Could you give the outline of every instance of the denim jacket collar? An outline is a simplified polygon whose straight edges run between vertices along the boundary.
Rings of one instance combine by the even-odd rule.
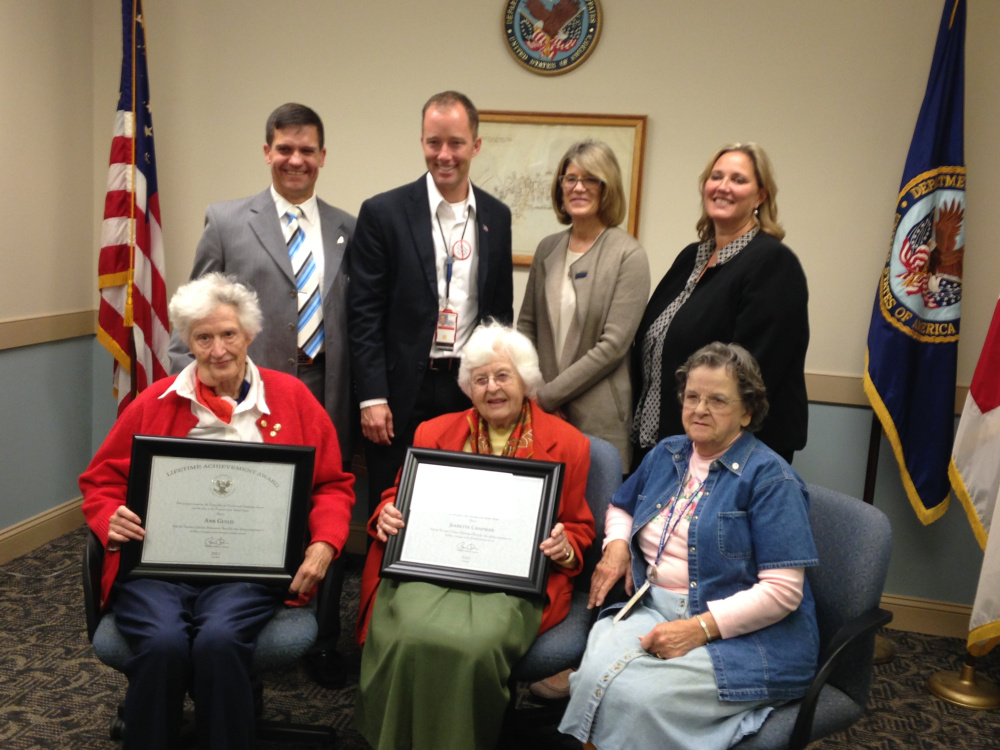
[[[736,441],[726,450],[724,454],[713,462],[738,477],[742,476],[751,454],[759,442],[752,432],[744,431]],[[693,445],[689,438],[683,435],[666,438],[662,443],[673,456],[675,464],[679,466],[682,474],[687,469],[693,449]]]

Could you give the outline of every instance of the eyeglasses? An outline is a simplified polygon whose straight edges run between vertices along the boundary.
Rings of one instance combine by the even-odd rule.
[[[704,399],[709,411],[713,413],[721,413],[727,410],[731,405],[740,401],[739,398],[730,399],[718,394],[712,394],[704,396],[694,392],[685,392],[680,395],[680,401],[684,408],[691,409],[697,409]]]
[[[474,386],[481,389],[486,389],[489,385],[491,379],[497,387],[503,387],[513,382],[514,374],[505,370],[490,376],[480,376],[473,379],[472,382]]]
[[[559,177],[564,189],[572,191],[578,184],[582,183],[587,190],[594,190],[598,189],[604,184],[602,180],[593,176],[580,177],[576,175],[568,174],[564,174]]]

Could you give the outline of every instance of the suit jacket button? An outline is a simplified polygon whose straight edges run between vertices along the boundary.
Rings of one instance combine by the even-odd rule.
[[[288,361],[289,366],[293,367],[297,365],[297,359],[295,358],[289,358]]]
[[[290,298],[296,298],[297,296],[297,289],[295,290],[290,291]]]
[[[292,323],[288,323],[288,330],[292,332],[296,332],[297,328],[296,324]]]

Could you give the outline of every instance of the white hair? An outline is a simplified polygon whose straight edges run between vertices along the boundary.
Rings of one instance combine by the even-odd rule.
[[[189,346],[192,329],[199,321],[209,316],[221,305],[229,305],[233,307],[244,331],[252,339],[262,330],[262,315],[256,292],[249,287],[237,281],[236,276],[228,276],[219,272],[212,272],[179,287],[171,299],[168,308],[171,325],[185,344]]]
[[[463,392],[471,396],[471,374],[472,370],[489,364],[499,352],[507,355],[524,383],[526,394],[529,398],[533,398],[544,380],[539,368],[538,354],[528,337],[511,328],[493,320],[478,325],[462,349],[462,359],[458,375],[458,383]]]

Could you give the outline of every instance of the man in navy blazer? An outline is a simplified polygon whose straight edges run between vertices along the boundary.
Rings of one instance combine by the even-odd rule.
[[[428,172],[416,181],[364,201],[349,252],[351,280],[348,309],[351,355],[356,393],[360,403],[369,483],[369,512],[373,512],[383,491],[392,485],[418,423],[439,415],[468,408],[472,404],[457,386],[456,378],[463,345],[479,321],[492,317],[509,324],[513,319],[511,215],[507,205],[472,185],[468,175],[472,159],[479,153],[478,112],[468,97],[450,90],[433,96],[424,106],[421,140]]]
[[[302,104],[288,103],[277,108],[268,118],[265,131],[264,157],[271,170],[272,186],[254,196],[213,204],[207,208],[203,234],[197,248],[191,279],[216,271],[231,274],[256,290],[263,315],[263,328],[248,347],[249,356],[257,365],[295,375],[306,384],[331,417],[341,445],[343,469],[349,470],[357,421],[350,376],[346,312],[348,277],[345,252],[355,226],[355,217],[316,198],[315,185],[326,154],[322,121],[316,112]],[[302,211],[298,223],[304,238],[302,248],[309,249],[318,277],[321,341],[317,352],[311,339],[308,354],[300,347],[298,327],[300,291],[289,254],[288,241],[292,231],[287,218],[288,211]],[[340,686],[345,680],[343,661],[334,650],[341,629],[336,607],[332,618],[321,623],[315,651],[306,661],[317,680],[328,686]],[[189,348],[174,333],[169,352],[172,374],[180,371],[192,360]],[[331,597],[339,601],[343,577],[343,550],[336,550],[337,558],[327,574],[333,576]]]

